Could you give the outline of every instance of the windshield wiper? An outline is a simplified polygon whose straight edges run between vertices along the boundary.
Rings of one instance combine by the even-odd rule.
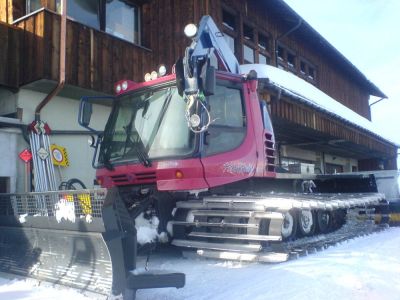
[[[142,163],[145,167],[151,167],[152,165],[152,163],[146,151],[142,142],[140,141],[136,141],[138,142],[133,142],[132,147],[133,145],[133,150],[135,151],[138,158]]]
[[[143,143],[141,139],[140,138],[139,134],[136,130],[134,131],[136,139],[135,137],[134,141],[131,137],[132,133],[132,119],[131,122],[125,127],[124,128],[126,132],[127,136],[124,147],[124,154],[121,156],[125,156],[125,155],[133,150],[136,154],[140,162],[146,167],[151,167],[152,163],[146,151]],[[128,145],[130,146],[130,150],[127,152]]]
[[[168,91],[168,93],[165,98],[164,101],[163,105],[150,135],[148,145],[146,149],[148,151],[152,145],[154,141],[156,135],[161,125],[163,119],[166,113],[168,107],[171,101],[173,93],[172,92],[171,88],[169,88]]]
[[[114,166],[111,164],[110,159],[111,146],[112,144],[110,142],[104,141],[103,136],[98,137],[102,139],[102,146],[104,149],[103,153],[102,154],[102,161],[103,165],[109,170],[112,171],[114,170]]]

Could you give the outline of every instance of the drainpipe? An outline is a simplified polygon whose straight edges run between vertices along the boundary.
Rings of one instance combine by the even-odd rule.
[[[40,115],[42,108],[48,104],[63,88],[65,83],[65,69],[66,47],[66,34],[67,4],[67,0],[61,0],[61,13],[60,36],[60,52],[59,56],[60,60],[59,61],[59,79],[56,87],[38,104],[35,110],[35,120],[40,122]]]
[[[281,35],[276,38],[274,43],[275,45],[275,59],[276,67],[278,67],[278,41],[283,38],[289,35],[293,32],[297,30],[301,25],[303,21],[300,17],[298,21],[298,22],[295,26],[285,33]]]

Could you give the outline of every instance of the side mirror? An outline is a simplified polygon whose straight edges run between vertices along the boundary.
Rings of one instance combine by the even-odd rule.
[[[216,86],[216,73],[215,68],[214,66],[210,66],[208,62],[203,66],[201,76],[203,87],[203,92],[205,96],[209,96],[214,95]]]
[[[78,124],[97,135],[103,131],[105,126],[105,121],[108,119],[103,117],[106,114],[110,114],[112,107],[114,97],[108,96],[83,96],[80,101],[78,116]],[[91,124],[92,114],[94,119],[94,124],[90,125]],[[94,129],[94,125],[99,128],[101,128],[101,131]]]
[[[185,88],[184,85],[184,72],[183,59],[181,58],[179,58],[175,64],[176,83],[179,95],[182,97],[183,96],[183,92]]]
[[[79,122],[82,126],[87,127],[89,126],[93,110],[92,103],[84,101],[83,103],[82,101],[82,110],[80,122]]]

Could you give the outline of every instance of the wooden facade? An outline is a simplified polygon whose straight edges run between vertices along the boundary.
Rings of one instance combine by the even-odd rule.
[[[359,71],[310,27],[305,21],[299,22],[299,16],[295,13],[281,0],[260,1],[256,0],[169,0],[131,1],[140,7],[141,15],[141,41],[139,45],[128,42],[101,31],[93,29],[71,20],[67,21],[66,62],[66,84],[68,85],[103,93],[111,94],[114,82],[123,79],[142,81],[145,73],[153,70],[160,64],[165,64],[170,71],[178,57],[182,56],[190,41],[183,33],[184,26],[189,23],[198,22],[202,15],[210,14],[223,32],[234,38],[235,53],[240,63],[245,61],[244,45],[253,51],[254,62],[258,63],[262,54],[270,64],[279,66],[292,72],[313,84],[330,96],[370,120],[369,95],[385,96],[382,92],[365,78]],[[55,0],[40,0],[44,9],[24,17],[26,0],[2,0],[0,4],[0,85],[17,88],[43,79],[53,81],[58,80],[59,40],[60,16],[55,12]],[[394,159],[396,147],[384,140],[355,127],[289,100],[272,102],[271,107],[273,116],[293,124],[297,124],[334,138],[346,140],[380,153],[389,161]],[[232,17],[233,27],[227,26],[225,18],[227,14]],[[313,74],[306,74],[306,68],[312,69]],[[277,52],[281,49],[286,52],[283,56]]]

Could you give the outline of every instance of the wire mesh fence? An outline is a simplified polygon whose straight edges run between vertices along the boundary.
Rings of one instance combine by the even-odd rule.
[[[0,215],[5,216],[19,216],[23,215],[34,216],[56,216],[60,211],[67,212],[71,215],[78,217],[89,215],[100,218],[102,217],[102,207],[106,196],[107,190],[105,189],[87,189],[85,190],[66,190],[58,191],[40,192],[13,194],[0,194]]]

